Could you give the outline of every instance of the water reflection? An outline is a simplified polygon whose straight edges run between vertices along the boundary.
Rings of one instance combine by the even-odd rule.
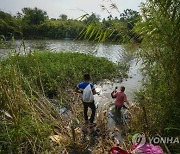
[[[92,54],[99,57],[105,57],[114,62],[116,62],[120,60],[121,59],[122,61],[122,57],[121,55],[125,53],[125,50],[122,45],[107,44],[100,43],[96,43],[84,41],[76,41],[68,40],[70,41],[64,40],[26,40],[23,42],[19,40],[20,41],[17,41],[9,42],[8,49],[2,48],[4,49],[0,49],[0,54],[4,54],[8,52],[10,47],[12,49],[17,49],[15,50],[22,53],[26,53],[30,51],[31,50],[47,50],[59,52],[63,51],[70,52],[76,52]]]

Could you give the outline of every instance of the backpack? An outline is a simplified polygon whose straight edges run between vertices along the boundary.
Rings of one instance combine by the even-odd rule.
[[[94,97],[92,91],[91,86],[89,83],[83,91],[83,97],[82,95],[83,102],[93,102],[94,101]]]

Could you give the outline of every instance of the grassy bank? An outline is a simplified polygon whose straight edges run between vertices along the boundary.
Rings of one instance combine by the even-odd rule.
[[[30,83],[32,87],[39,90],[43,92],[50,97],[57,96],[57,91],[59,87],[62,88],[67,89],[67,87],[75,88],[78,82],[82,80],[83,73],[90,73],[94,82],[102,81],[100,80],[105,79],[111,79],[118,76],[123,78],[127,75],[123,72],[126,70],[126,66],[121,64],[118,66],[104,58],[100,58],[89,55],[82,54],[78,53],[55,53],[44,51],[40,52],[36,52],[23,56],[19,55],[13,56],[1,62],[1,70],[3,70],[1,74],[5,74],[6,75],[9,68],[13,68],[19,71]],[[118,70],[122,68],[122,71]]]
[[[66,104],[72,112],[74,118],[79,118],[81,113],[80,108],[74,107],[71,105],[75,102],[80,104],[78,95],[74,95],[71,89],[75,88],[78,82],[82,80],[83,73],[90,73],[94,82],[102,81],[104,79],[111,79],[126,73],[124,65],[117,65],[104,58],[99,58],[87,55],[76,53],[55,53],[44,51],[41,52],[36,52],[25,55],[21,55],[17,54],[9,57],[1,61],[0,66],[0,104],[1,108],[0,113],[0,153],[41,153],[45,152],[56,153],[56,150],[60,151],[66,148],[72,141],[68,131],[67,132],[68,121],[64,119],[57,109],[57,107],[61,107]],[[66,144],[62,143],[54,144],[51,142],[49,136],[60,134],[67,139]],[[56,107],[48,98],[57,98]]]

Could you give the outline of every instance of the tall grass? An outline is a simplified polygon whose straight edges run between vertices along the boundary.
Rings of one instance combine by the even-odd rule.
[[[60,87],[64,88],[69,87],[75,87],[80,80],[82,80],[83,73],[90,73],[92,77],[93,81],[97,82],[103,79],[111,79],[116,76],[121,75],[116,65],[104,58],[95,58],[94,56],[77,53],[55,53],[44,51],[40,52],[31,53],[25,56],[18,55],[10,57],[10,58],[3,61],[1,66],[3,70],[7,70],[7,67],[13,66],[17,68],[30,83],[33,88],[37,88],[37,87],[47,95],[51,97],[54,95],[57,96],[57,88]]]
[[[74,95],[73,88],[75,88],[77,83],[82,80],[83,73],[90,73],[94,82],[100,81],[104,79],[112,79],[120,74],[124,74],[124,71],[120,71],[120,67],[104,58],[99,58],[87,55],[76,53],[55,53],[43,51],[41,52],[34,52],[24,55],[20,55],[18,54],[7,57],[1,61],[0,66],[0,123],[0,153],[55,153],[69,150],[69,147],[81,147],[81,151],[85,148],[79,144],[74,145],[71,133],[68,129],[71,119],[78,118],[82,123],[82,106],[79,97]],[[66,104],[72,114],[72,118],[68,119],[59,113],[58,108]],[[56,144],[50,140],[50,136],[54,136],[57,135],[62,137]],[[55,105],[49,98],[56,98],[57,100]],[[79,141],[81,134],[79,134],[77,142],[79,143]]]
[[[144,106],[146,110],[149,128],[146,128],[152,136],[159,134],[162,136],[174,137],[179,137],[180,131],[180,114],[179,110],[180,90],[180,68],[179,70],[180,62],[180,51],[179,47],[180,39],[180,21],[180,12],[179,14],[180,6],[180,1],[168,0],[147,0],[147,2],[141,6],[141,12],[142,16],[141,21],[138,22],[135,27],[135,31],[140,34],[142,38],[141,47],[142,49],[135,53],[142,61],[142,72],[144,76],[143,80],[143,84],[141,90],[137,95],[137,102],[140,103],[140,106]],[[179,153],[180,150],[178,144],[169,144],[168,147],[172,153]],[[142,111],[141,116],[143,120],[144,116]],[[144,124],[144,122],[139,121]]]

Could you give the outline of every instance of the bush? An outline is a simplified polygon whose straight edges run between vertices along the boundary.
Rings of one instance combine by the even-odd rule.
[[[100,58],[89,55],[82,54],[78,53],[55,53],[44,51],[41,52],[35,52],[24,56],[20,55],[12,56],[6,60],[2,61],[2,69],[4,70],[13,65],[15,67],[19,69],[19,70],[28,81],[30,81],[31,86],[44,92],[47,96],[51,97],[53,96],[57,96],[57,88],[59,87],[62,89],[67,89],[67,87],[75,88],[78,82],[81,81],[84,73],[88,73],[92,76],[92,80],[96,82],[105,79],[111,79],[118,75],[120,72],[118,68],[122,68],[104,58]],[[123,73],[125,77],[125,75],[127,74]]]

